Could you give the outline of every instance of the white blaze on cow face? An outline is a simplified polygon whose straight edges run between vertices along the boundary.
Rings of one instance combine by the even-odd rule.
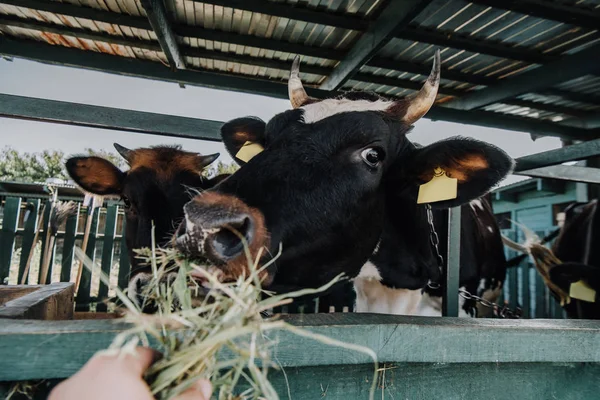
[[[423,293],[421,289],[412,290],[408,289],[396,289],[385,286],[381,283],[382,278],[378,269],[372,262],[369,261],[363,265],[359,274],[354,280],[354,286],[356,294],[356,312],[419,316],[442,316],[442,299],[439,297],[432,297],[427,293]],[[464,309],[464,299],[459,296],[459,317],[474,317],[474,315],[468,315]]]
[[[388,109],[393,103],[392,101],[382,100],[373,101],[365,100],[352,100],[345,98],[338,99],[327,99],[314,103],[309,104],[301,107],[304,111],[303,118],[303,123],[313,123],[337,114],[348,112],[353,112],[376,111],[382,112]]]

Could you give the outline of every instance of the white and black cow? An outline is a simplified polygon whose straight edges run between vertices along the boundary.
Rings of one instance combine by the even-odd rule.
[[[564,291],[569,294],[571,284],[579,281],[583,281],[596,291],[596,302],[589,302],[575,299],[571,299],[570,303],[563,306],[569,318],[600,319],[600,247],[595,246],[600,242],[600,212],[598,208],[598,200],[595,199],[587,203],[579,203],[569,206],[565,211],[565,222],[558,237],[552,247],[553,253],[562,263],[550,269],[550,280]]]
[[[442,244],[446,242],[445,213],[449,207],[463,205],[460,285],[468,290],[494,298],[498,293],[505,276],[504,258],[499,233],[487,200],[479,199],[511,171],[513,160],[496,146],[459,136],[419,148],[406,137],[415,122],[425,115],[435,100],[440,79],[440,59],[437,51],[432,72],[419,92],[409,98],[392,100],[364,92],[348,92],[338,97],[321,100],[308,97],[298,76],[298,60],[294,63],[289,82],[290,99],[294,109],[278,114],[266,124],[258,118],[241,118],[229,122],[222,127],[222,139],[233,157],[247,141],[257,143],[265,148],[228,179],[196,197],[184,207],[186,218],[173,241],[180,250],[203,263],[210,269],[219,269],[222,280],[233,280],[247,268],[241,239],[231,229],[244,235],[254,255],[262,246],[267,248],[265,262],[282,244],[283,252],[276,262],[264,271],[264,286],[278,290],[322,285],[342,272],[355,280],[358,311],[421,315],[441,315],[441,299],[427,288],[428,281],[441,278],[430,240],[425,205],[416,204],[419,185],[430,181],[438,167],[458,181],[458,198],[433,203],[435,224]],[[475,304],[463,304],[463,314],[476,315]]]

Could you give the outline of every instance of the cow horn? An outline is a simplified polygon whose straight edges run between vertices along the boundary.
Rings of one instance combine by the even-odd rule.
[[[294,109],[298,108],[305,104],[311,100],[307,94],[300,79],[299,74],[300,56],[295,56],[290,73],[290,76],[288,82],[288,91],[289,97],[291,104]]]
[[[128,163],[130,162],[130,158],[132,151],[129,149],[117,143],[113,143],[114,147],[117,151]]]
[[[437,95],[440,81],[440,67],[441,63],[440,58],[440,51],[436,49],[433,66],[430,74],[419,92],[404,100],[408,102],[408,106],[406,107],[406,111],[402,117],[402,121],[408,124],[412,124],[418,120],[426,114],[434,103]]]

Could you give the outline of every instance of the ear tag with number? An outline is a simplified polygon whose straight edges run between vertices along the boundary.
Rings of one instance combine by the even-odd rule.
[[[453,199],[457,198],[457,179],[448,177],[443,169],[438,167],[434,171],[434,176],[430,181],[422,185],[420,185],[418,195],[417,204],[430,203]]]
[[[247,162],[255,156],[264,150],[263,146],[257,143],[246,141],[235,156],[235,157],[244,162]]]
[[[581,280],[571,284],[570,289],[569,296],[573,298],[588,302],[595,303],[596,291],[589,286],[583,281]]]

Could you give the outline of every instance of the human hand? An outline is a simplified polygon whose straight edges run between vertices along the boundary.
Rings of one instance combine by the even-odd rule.
[[[98,353],[87,362],[75,375],[56,386],[50,394],[48,400],[79,400],[83,399],[90,400],[155,400],[147,384],[142,377],[143,373],[148,369],[155,359],[155,352],[149,348],[137,347],[133,354],[111,354],[104,352]],[[200,379],[195,385],[173,400],[209,400],[213,390],[210,382]]]

